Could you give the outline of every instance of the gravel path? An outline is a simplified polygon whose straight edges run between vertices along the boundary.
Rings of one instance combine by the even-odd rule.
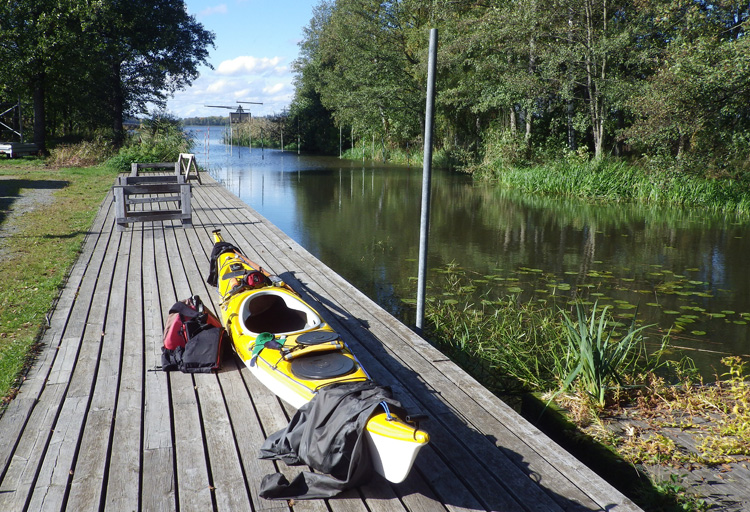
[[[9,253],[7,246],[8,239],[18,232],[18,219],[26,213],[30,212],[38,207],[49,204],[54,200],[53,195],[56,188],[44,187],[36,187],[20,188],[17,195],[11,195],[11,189],[6,182],[14,180],[23,180],[23,178],[11,176],[0,176],[0,260],[7,258]]]

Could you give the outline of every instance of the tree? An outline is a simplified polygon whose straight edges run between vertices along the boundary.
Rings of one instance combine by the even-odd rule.
[[[627,132],[630,140],[644,152],[676,157],[684,165],[691,161],[703,168],[709,167],[724,173],[728,167],[747,168],[750,154],[750,115],[747,106],[750,101],[750,67],[748,59],[750,48],[744,29],[750,16],[750,6],[741,7],[731,2],[719,2],[711,3],[654,1],[651,7],[654,17],[654,30],[661,34],[664,42],[656,55],[661,63],[652,79],[643,84],[643,93],[632,98],[629,105],[638,116]]]
[[[421,29],[418,19],[410,15],[403,2],[366,0],[340,0],[333,4],[328,4],[328,17],[316,33],[315,56],[316,75],[318,79],[315,89],[319,93],[322,104],[332,112],[340,124],[347,124],[362,132],[378,133],[395,141],[412,139],[420,133],[424,115],[424,86],[426,71],[426,45],[416,44],[412,31]],[[420,39],[427,39],[423,34]]]
[[[289,140],[293,140],[291,134],[296,134],[306,150],[332,153],[334,149],[334,130],[338,136],[334,123],[335,114],[322,105],[319,89],[321,82],[321,71],[320,38],[330,19],[333,3],[324,0],[313,9],[313,16],[308,26],[303,29],[304,36],[299,45],[300,54],[293,64],[295,75],[295,94],[289,114],[286,118],[286,131],[289,135]]]
[[[589,149],[596,158],[633,151],[638,155],[674,155],[716,168],[750,166],[750,116],[746,107],[750,99],[747,27],[750,5],[724,0],[515,0],[500,2],[464,0],[387,0],[332,0],[322,3],[301,46],[302,54],[296,65],[298,98],[319,115],[330,114],[338,125],[353,125],[358,133],[379,134],[396,144],[418,140],[422,132],[428,27],[440,28],[436,124],[444,148],[461,155],[487,156],[488,161],[514,159],[517,163],[563,157],[563,150]]]
[[[3,63],[2,70],[2,82],[14,84],[13,90],[6,89],[6,93],[21,96],[24,91],[33,98],[34,114],[34,133],[33,140],[42,152],[46,151],[46,127],[45,108],[49,84],[64,66],[65,56],[73,52],[79,47],[77,18],[78,8],[74,0],[20,0],[16,2],[4,2],[0,8],[0,59]]]
[[[145,113],[149,101],[161,107],[170,93],[189,84],[197,77],[199,64],[207,65],[208,49],[213,43],[214,36],[187,14],[183,0],[100,0],[96,2],[82,2],[74,0],[19,0],[0,4],[0,53],[4,66],[0,72],[4,83],[13,83],[12,91],[6,86],[4,92],[34,98],[34,140],[41,148],[45,147],[48,108],[52,107],[58,118],[79,119],[87,126],[99,126],[102,118],[107,119],[117,139],[122,137],[122,121],[125,114]]]
[[[97,48],[103,57],[112,125],[116,139],[121,138],[123,116],[127,113],[133,114],[146,112],[146,104],[151,102],[162,108],[168,95],[190,84],[198,75],[198,66],[202,64],[208,66],[208,47],[213,45],[214,34],[205,30],[202,25],[187,13],[183,0],[107,0],[93,4],[86,22],[89,28],[96,34]]]

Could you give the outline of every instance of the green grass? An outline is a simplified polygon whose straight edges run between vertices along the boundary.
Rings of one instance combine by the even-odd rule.
[[[425,311],[427,337],[437,344],[440,349],[490,389],[499,394],[504,395],[527,391],[544,391],[557,387],[560,380],[555,369],[560,367],[567,347],[567,340],[560,316],[555,308],[535,302],[520,302],[514,294],[498,299],[485,298],[476,302],[472,295],[474,287],[470,278],[457,266],[449,265],[442,273],[445,282],[438,288],[456,292],[428,302]]]
[[[561,196],[608,202],[633,202],[684,207],[698,207],[724,213],[734,213],[746,216],[750,214],[750,189],[747,180],[707,178],[674,171],[652,171],[617,160],[585,161],[564,160],[541,166],[515,167],[492,165],[475,170],[475,177],[490,180],[501,186],[551,196]]]
[[[114,181],[115,173],[102,167],[70,168],[55,170],[44,168],[41,159],[0,161],[0,176],[11,178],[23,188],[54,187],[52,202],[37,207],[13,220],[14,230],[8,237],[2,240],[4,257],[0,261],[0,272],[4,276],[0,283],[0,397],[9,398],[21,375],[33,355],[33,348],[46,325],[46,316],[57,297],[70,268],[78,256],[81,246],[102,201]],[[17,194],[19,190],[8,189],[5,194]]]

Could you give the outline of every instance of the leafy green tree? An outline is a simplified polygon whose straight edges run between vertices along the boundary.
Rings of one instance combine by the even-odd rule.
[[[339,0],[330,9],[330,13],[317,38],[316,56],[318,83],[316,88],[325,107],[332,111],[340,124],[352,126],[356,131],[376,133],[396,141],[412,139],[420,133],[424,115],[424,87],[426,71],[426,35],[422,29],[421,20],[406,9],[411,2],[361,0]],[[423,32],[415,39],[414,30]]]
[[[65,66],[66,56],[74,53],[79,46],[77,16],[80,7],[72,0],[21,0],[12,2],[3,2],[0,6],[0,61],[4,62],[0,69],[1,83],[6,84],[2,93],[14,96],[32,97],[33,101],[34,115],[34,141],[43,153],[46,149],[46,123],[45,108],[50,86],[54,87],[55,78]]]
[[[146,104],[150,102],[162,108],[169,94],[190,84],[198,75],[198,67],[202,64],[208,66],[208,48],[213,45],[214,34],[205,30],[186,10],[183,0],[103,0],[92,5],[85,22],[89,30],[96,34],[97,50],[102,57],[100,64],[104,74],[112,125],[116,138],[121,138],[123,115],[147,112]]]
[[[653,78],[642,85],[642,93],[632,98],[629,105],[638,116],[627,132],[632,143],[648,154],[675,157],[681,165],[700,169],[708,167],[721,172],[750,168],[750,115],[747,106],[750,101],[750,45],[745,30],[750,14],[750,6],[721,1],[711,3],[654,1],[651,5],[654,29],[662,36],[664,43],[656,54],[660,63]]]
[[[324,0],[313,9],[313,16],[308,26],[303,29],[304,37],[300,44],[300,54],[293,64],[295,75],[295,94],[289,114],[286,118],[286,126],[285,133],[288,134],[287,143],[291,143],[299,139],[301,145],[308,151],[317,151],[325,153],[333,153],[338,134],[333,120],[337,117],[323,105],[318,91],[321,81],[321,71],[320,38],[330,19],[333,3]],[[334,142],[334,131],[336,138]]]
[[[198,76],[198,65],[207,64],[208,49],[213,43],[214,36],[185,11],[184,0],[99,0],[95,2],[82,2],[74,0],[19,0],[0,4],[0,53],[4,66],[0,72],[4,86],[3,94],[34,98],[34,141],[43,149],[45,145],[48,109],[52,109],[54,119],[65,118],[69,124],[78,119],[82,126],[98,126],[106,119],[118,139],[122,137],[122,121],[125,114],[145,113],[149,101],[161,107],[169,94],[187,85]]]
[[[293,109],[299,117],[328,116],[338,125],[349,125],[357,134],[384,137],[393,144],[418,141],[422,132],[428,27],[440,28],[436,124],[443,147],[495,161],[497,156],[520,162],[560,158],[564,150],[586,149],[598,158],[631,150],[637,154],[675,156],[689,168],[736,169],[749,168],[750,132],[747,24],[750,7],[728,0],[523,0],[499,1],[445,0],[421,1],[330,0],[321,3],[301,45],[301,57],[295,64],[297,95]],[[310,135],[326,133],[319,118]]]

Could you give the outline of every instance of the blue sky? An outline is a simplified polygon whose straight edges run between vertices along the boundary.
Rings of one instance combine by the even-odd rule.
[[[249,108],[253,116],[279,113],[290,104],[293,94],[291,65],[298,55],[298,44],[302,37],[304,28],[309,25],[313,8],[320,0],[185,0],[187,9],[206,29],[215,33],[215,49],[211,49],[208,60],[214,68],[200,67],[200,75],[187,90],[177,92],[167,103],[168,112],[179,117],[219,115],[226,116],[230,110],[203,107],[205,105],[237,105],[237,101],[263,102],[263,105],[243,105]]]

